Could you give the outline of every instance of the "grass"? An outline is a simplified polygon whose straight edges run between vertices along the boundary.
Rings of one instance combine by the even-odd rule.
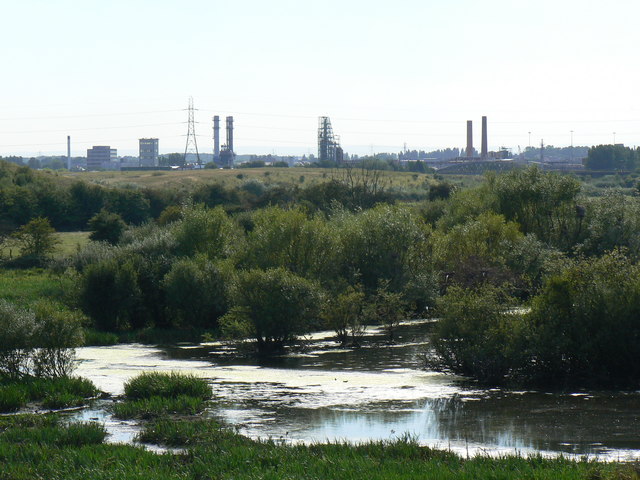
[[[45,270],[36,268],[22,270],[20,269],[0,269],[0,298],[7,300],[23,307],[43,298],[48,298],[56,300],[64,299],[73,289],[73,279],[68,277],[54,275]]]
[[[446,480],[461,479],[636,480],[640,478],[639,466],[563,459],[508,457],[499,458],[479,457],[464,459],[452,453],[419,446],[411,437],[389,442],[371,442],[359,445],[337,443],[289,446],[270,441],[254,441],[239,435],[210,420],[179,421],[166,419],[148,423],[141,435],[142,440],[189,448],[186,453],[168,453],[159,455],[139,447],[103,444],[104,430],[100,425],[90,424],[65,425],[57,416],[20,415],[0,418],[0,479],[62,478],[72,480],[122,480],[154,478],[158,480],[228,478],[239,480],[260,479],[365,479],[369,480],[440,479]]]
[[[140,418],[141,419],[150,419],[168,415],[194,415],[203,411],[205,407],[205,400],[185,395],[181,395],[175,398],[166,398],[155,396],[147,398],[116,403],[113,407],[114,414],[117,418],[124,419]]]
[[[182,374],[174,372],[169,373],[149,372],[145,372],[132,379],[125,383],[124,388],[125,394],[128,399],[148,399],[152,397],[173,398],[181,396],[188,396],[204,400],[208,400],[211,396],[211,389],[206,380],[192,375]]]
[[[76,232],[59,232],[55,233],[58,242],[55,248],[53,255],[56,258],[64,257],[72,254],[89,242],[89,236],[90,232],[74,231]],[[0,248],[0,258],[17,258],[20,254],[20,248],[15,245],[5,245]]]
[[[77,377],[61,377],[52,379],[34,378],[29,378],[17,380],[0,379],[0,412],[12,412],[20,410],[30,401],[41,403],[44,408],[53,409],[59,409],[80,406],[86,404],[89,399],[98,395],[99,391],[91,381]]]

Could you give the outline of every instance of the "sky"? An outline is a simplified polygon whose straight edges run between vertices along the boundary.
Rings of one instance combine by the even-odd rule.
[[[488,116],[489,149],[507,147],[515,151],[540,144],[560,146],[617,143],[640,146],[640,65],[638,61],[640,4],[635,0],[394,0],[327,0],[310,2],[302,0],[2,0],[0,24],[0,156],[66,155],[66,136],[71,135],[73,156],[82,156],[91,145],[109,145],[121,155],[138,155],[138,138],[159,137],[160,153],[185,151],[188,99],[193,96],[199,152],[212,153],[212,115],[234,115],[236,153],[316,154],[318,116],[329,116],[344,148],[348,153],[398,152],[405,148],[428,150],[466,146],[466,120],[473,120],[475,145],[479,150],[481,117]]]

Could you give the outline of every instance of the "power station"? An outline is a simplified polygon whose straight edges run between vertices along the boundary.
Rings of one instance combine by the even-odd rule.
[[[325,116],[320,116],[318,123],[318,162],[329,161],[339,164],[343,163],[343,159],[344,157],[342,147],[340,146],[339,137],[334,135],[330,119]]]

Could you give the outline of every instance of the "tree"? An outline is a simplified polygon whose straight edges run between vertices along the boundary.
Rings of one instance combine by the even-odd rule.
[[[600,145],[589,148],[585,163],[585,167],[590,170],[630,170],[634,169],[637,163],[637,153],[630,148],[622,145]]]
[[[126,226],[126,225],[121,216],[115,213],[111,213],[104,209],[101,210],[101,211],[90,219],[88,225],[91,232],[89,236],[90,239],[96,241],[104,241],[115,245],[119,240]]]
[[[320,311],[321,296],[319,287],[315,283],[279,268],[264,271],[256,269],[239,273],[232,295],[234,305],[230,312],[219,320],[225,333],[232,336],[250,336],[256,339],[259,351],[263,354],[283,349],[286,343],[293,340],[299,335],[308,333],[317,322]]]
[[[38,217],[32,220],[18,229],[12,236],[19,246],[23,257],[30,257],[40,261],[44,260],[52,255],[56,246],[59,242],[55,235],[55,231],[47,218]]]
[[[388,281],[382,281],[369,307],[368,315],[371,319],[380,323],[383,325],[389,337],[389,341],[393,343],[395,330],[403,319],[407,318],[408,306],[402,295],[388,290]]]
[[[203,256],[199,256],[194,259],[181,259],[174,263],[171,269],[161,282],[170,316],[177,318],[172,323],[182,326],[194,326],[208,328],[217,328],[217,319],[227,311],[227,294],[225,286],[225,279],[219,267]]]
[[[353,345],[358,345],[358,340],[364,333],[363,319],[365,303],[365,297],[364,292],[349,285],[344,291],[328,299],[323,309],[322,317],[325,322],[327,327],[335,331],[338,339],[342,345],[346,345],[350,340]]]

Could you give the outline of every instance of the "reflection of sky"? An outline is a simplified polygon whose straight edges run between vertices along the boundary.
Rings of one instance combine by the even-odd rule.
[[[420,344],[405,344],[377,352],[372,349],[344,350],[340,353],[328,348],[311,350],[313,355],[285,358],[281,366],[233,365],[226,361],[222,366],[203,356],[199,350],[196,358],[179,358],[160,349],[134,345],[84,348],[77,350],[81,363],[77,373],[91,379],[103,390],[113,394],[121,394],[124,381],[143,371],[154,370],[187,372],[210,379],[216,400],[209,413],[237,427],[241,433],[254,437],[283,439],[295,442],[338,440],[363,441],[371,439],[390,440],[408,433],[423,444],[451,449],[464,454],[478,452],[494,454],[540,451],[598,454],[606,459],[640,458],[640,413],[636,408],[640,394],[581,394],[555,395],[532,392],[504,392],[498,389],[482,390],[463,387],[453,377],[417,369],[413,363],[403,369],[398,360]],[[126,442],[126,424],[120,432],[103,417],[115,440],[121,433]],[[387,360],[395,366],[391,369],[382,368]]]

